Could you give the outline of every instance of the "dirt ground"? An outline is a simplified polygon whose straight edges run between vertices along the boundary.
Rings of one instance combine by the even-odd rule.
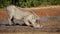
[[[47,17],[50,16],[51,18],[52,16],[60,16],[60,7],[57,7],[57,8],[48,8],[46,9],[44,8],[44,9],[39,9],[37,8],[37,9],[31,9],[35,14],[38,15],[39,17]],[[52,29],[53,31],[57,31],[59,29],[60,32],[60,29],[59,28],[60,28],[60,21],[47,21],[47,22],[42,23],[44,25],[44,28],[47,28],[47,29],[42,29],[43,31],[50,31],[51,30],[50,28],[56,28],[56,29]],[[0,9],[0,23],[2,23],[2,22],[8,22],[7,18],[8,19],[8,15],[6,11],[6,9]],[[37,34],[37,33],[39,34],[39,33],[42,33],[42,32],[40,32],[39,28],[38,30],[35,30],[35,29],[31,29],[31,31],[33,31],[34,34]],[[47,33],[46,34],[52,34],[50,32],[45,32],[43,34]],[[59,34],[59,33],[53,32],[53,34]],[[5,27],[1,27],[0,31],[3,31],[1,29]],[[5,30],[6,28],[5,28],[4,31],[7,31]],[[30,31],[28,27],[28,30]],[[8,29],[11,28],[9,27]],[[15,29],[17,28],[18,29],[19,27],[18,28],[17,27]],[[26,27],[25,29],[27,29]],[[36,31],[36,33],[34,33]],[[21,30],[22,30],[22,27]],[[27,32],[30,33],[30,32]],[[24,34],[24,33],[21,33]],[[14,31],[14,29],[13,30]],[[26,31],[24,30],[24,31]],[[49,29],[48,29],[49,28]],[[11,29],[10,29],[11,30]],[[31,33],[32,33],[32,32]],[[39,32],[39,33],[38,32]],[[18,33],[17,33],[18,34]],[[26,34],[26,33],[25,34]]]

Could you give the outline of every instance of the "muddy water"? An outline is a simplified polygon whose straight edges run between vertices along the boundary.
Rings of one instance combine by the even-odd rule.
[[[44,22],[51,21],[60,21],[60,16],[57,16],[53,17],[42,17],[40,18],[40,22]]]

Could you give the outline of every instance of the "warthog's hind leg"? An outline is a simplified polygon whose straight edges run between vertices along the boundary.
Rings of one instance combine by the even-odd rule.
[[[11,15],[9,19],[8,17],[9,25],[10,25],[14,24],[12,22],[13,15],[12,17]]]
[[[9,19],[8,18],[9,24],[10,25],[12,25],[12,21]]]

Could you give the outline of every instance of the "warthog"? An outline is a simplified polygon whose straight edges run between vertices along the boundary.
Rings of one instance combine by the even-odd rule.
[[[24,21],[25,24],[29,26],[33,26],[35,28],[40,28],[40,24],[38,23],[39,21],[39,17],[38,16],[33,13],[35,12],[30,11],[26,11],[22,9],[17,7],[18,6],[11,5],[6,7],[8,8],[6,9],[9,16],[8,21],[9,19],[9,24],[11,25],[15,23],[14,20],[14,19],[22,21]],[[19,22],[19,24],[20,24],[20,23]]]

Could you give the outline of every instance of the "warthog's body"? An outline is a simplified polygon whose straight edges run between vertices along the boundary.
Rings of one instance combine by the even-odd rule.
[[[33,12],[29,11],[25,11],[16,7],[17,6],[12,5],[10,6],[9,7],[8,5],[7,10],[9,16],[9,20],[8,18],[10,26],[12,23],[15,23],[14,20],[15,19],[15,20],[19,20],[24,22],[26,25],[36,27],[34,28],[39,28],[40,26],[40,24],[36,22],[39,20],[39,17],[34,14]],[[13,20],[12,18],[14,18]],[[19,24],[20,24],[20,23],[19,22]]]

